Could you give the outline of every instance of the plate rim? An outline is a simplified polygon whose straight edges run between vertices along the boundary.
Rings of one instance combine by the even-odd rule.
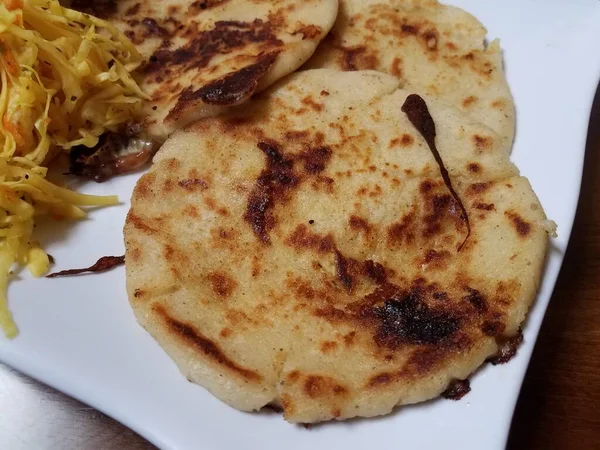
[[[539,336],[540,329],[544,319],[563,265],[565,255],[568,250],[571,239],[574,222],[579,208],[583,173],[588,142],[589,132],[591,125],[591,115],[595,97],[599,96],[600,88],[600,57],[598,57],[594,68],[595,89],[590,93],[585,115],[585,132],[580,136],[578,145],[583,147],[582,156],[578,164],[576,176],[579,181],[574,191],[576,191],[576,199],[568,224],[562,224],[562,233],[568,236],[563,253],[560,257],[560,265],[554,274],[548,274],[549,257],[546,261],[544,268],[543,276],[548,278],[543,281],[551,285],[549,297],[543,301],[540,323],[526,325],[532,337],[532,343],[525,348],[524,363],[524,372],[519,381],[514,398],[511,402],[511,415],[504,434],[503,448],[508,440],[516,405],[522,389],[526,372],[529,367],[532,355]],[[132,419],[109,405],[100,403],[96,399],[86,398],[73,390],[63,389],[55,383],[45,381],[53,378],[46,366],[42,370],[48,373],[42,374],[36,367],[37,363],[30,356],[16,353],[9,350],[5,353],[6,358],[0,354],[1,361],[32,378],[53,388],[81,402],[89,405],[118,421],[160,448],[172,448],[159,435],[148,429],[144,429]],[[538,291],[536,303],[541,301]],[[596,34],[600,37],[600,31]]]

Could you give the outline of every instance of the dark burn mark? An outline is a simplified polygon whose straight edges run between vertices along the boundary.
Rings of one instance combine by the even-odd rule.
[[[140,3],[136,3],[136,4],[127,9],[125,13],[126,16],[135,15],[137,15],[141,6],[141,4]]]
[[[176,120],[190,104],[192,105],[199,100],[207,104],[222,106],[229,106],[234,105],[244,100],[252,95],[257,88],[260,80],[266,73],[276,60],[278,52],[274,52],[263,56],[254,64],[250,65],[203,86],[195,91],[189,86],[183,90],[177,101],[177,103],[167,116],[167,120]]]
[[[490,182],[487,182],[483,183],[475,183],[470,185],[467,191],[470,194],[475,195],[483,193],[491,187],[491,183]]]
[[[210,66],[215,57],[234,53],[240,49],[257,47],[258,55],[244,66],[218,80],[212,81],[205,86],[197,85],[195,90],[191,86],[184,90],[178,84],[168,83],[157,92],[155,100],[164,95],[176,95],[177,103],[167,116],[167,120],[176,120],[190,103],[194,105],[201,100],[208,104],[231,105],[250,95],[255,91],[260,79],[267,71],[284,44],[276,35],[278,23],[257,19],[251,22],[231,21],[216,21],[211,29],[198,32],[195,20],[187,28],[177,22],[171,17],[159,23],[169,33],[166,37],[161,31],[162,45],[150,56],[146,64],[140,69],[148,83],[164,84],[165,80],[172,80],[189,72],[197,73]],[[129,35],[137,44],[143,43],[143,35],[148,32],[148,27],[141,26],[140,31]],[[185,45],[171,48],[176,38],[183,38]],[[149,27],[152,32],[156,31],[155,27]]]
[[[522,331],[523,330],[519,329],[518,333],[515,337],[507,339],[501,344],[498,355],[488,360],[494,365],[504,364],[508,362],[516,355],[518,348],[523,341],[523,336]]]
[[[224,3],[228,1],[229,0],[195,0],[190,6],[190,8],[193,8],[199,10],[205,10]]]
[[[351,48],[341,47],[340,48],[343,52],[342,66],[344,71],[353,71],[369,69],[374,69],[376,65],[377,61],[375,56],[367,54],[367,48],[364,46],[349,47]]]
[[[117,4],[116,0],[73,0],[70,6],[70,8],[84,13],[91,14],[101,19],[106,19],[117,13]]]
[[[317,174],[323,171],[328,163],[332,155],[332,150],[328,147],[319,147],[315,148],[311,148],[301,153],[299,157],[303,162],[304,166],[304,170],[309,174]]]
[[[490,148],[492,146],[493,140],[491,137],[483,137],[478,135],[474,135],[473,138],[474,143],[476,147],[477,148],[481,150]]]
[[[298,370],[294,370],[290,372],[289,372],[285,378],[285,382],[290,385],[293,385],[299,379],[301,375],[299,371]]]
[[[193,191],[198,187],[204,190],[208,189],[208,185],[207,184],[204,180],[196,178],[191,178],[193,179],[188,179],[180,180],[178,183],[179,186],[189,191]]]
[[[147,38],[153,37],[166,38],[169,36],[168,30],[158,24],[156,20],[152,18],[144,18],[141,23],[145,27],[144,36]]]
[[[520,215],[515,212],[511,211],[507,211],[505,214],[513,225],[518,234],[522,237],[527,237],[531,230],[531,224],[525,221]]]
[[[168,70],[179,70],[183,72],[193,69],[202,69],[208,66],[212,59],[217,55],[228,53],[235,49],[244,47],[252,43],[262,43],[269,44],[271,48],[283,45],[273,32],[271,23],[257,19],[252,22],[228,21],[217,21],[212,29],[197,33],[194,38],[183,46],[174,50],[169,50],[161,47],[150,57],[148,62],[142,70],[145,74],[166,75]]]
[[[348,292],[351,292],[353,287],[354,282],[352,277],[349,272],[349,261],[336,249],[335,254],[336,273],[337,277],[341,283]]]
[[[148,234],[159,234],[159,230],[150,226],[140,217],[136,215],[130,211],[127,217],[127,222],[131,223],[135,228]],[[140,185],[143,181],[148,179],[149,175],[145,175],[147,176],[141,178],[137,188],[139,192]]]
[[[443,251],[439,252],[435,250],[431,249],[432,250],[429,250],[425,256],[424,261],[427,264],[444,259],[450,256],[447,251]]]
[[[358,70],[356,63],[357,56],[365,52],[366,48],[363,46],[359,46],[357,47],[344,49],[343,69],[346,71],[354,71]]]
[[[412,144],[414,141],[413,137],[409,134],[406,134],[406,133],[402,135],[400,142],[401,145],[405,147],[408,146],[412,145]]]
[[[309,148],[297,155],[285,157],[277,145],[273,142],[267,143],[261,141],[258,145],[267,158],[267,167],[262,171],[250,196],[245,217],[246,222],[250,223],[255,234],[265,243],[270,243],[268,233],[274,227],[275,219],[271,211],[277,200],[285,200],[289,191],[302,181],[302,176],[294,173],[294,165],[296,161],[301,161],[306,175],[317,175],[324,171],[332,155],[331,148],[324,146]],[[323,182],[330,186],[333,182],[332,178],[316,176],[316,181]],[[302,236],[291,236],[291,244],[299,243]],[[333,238],[329,238],[331,243]]]
[[[262,380],[262,376],[253,371],[240,366],[225,355],[219,346],[196,330],[193,326],[172,318],[162,306],[158,305],[154,307],[154,311],[161,316],[170,331],[179,338],[185,341],[193,347],[200,351],[206,356],[218,364],[227,368],[248,380],[257,381]]]
[[[457,401],[463,398],[467,394],[471,391],[470,383],[468,379],[466,380],[456,380],[450,384],[450,385],[441,395],[443,398],[451,400]]]
[[[446,214],[452,208],[453,198],[449,195],[435,195],[430,198],[430,214],[427,214],[424,220],[425,226],[422,234],[426,237],[431,237],[439,233],[442,228],[442,222]]]
[[[452,258],[452,254],[446,250],[442,250],[438,251],[431,249],[426,254],[423,260],[424,264],[427,265],[428,269],[436,269],[440,270],[445,269],[448,265],[448,261]]]
[[[315,315],[331,321],[333,322],[337,321],[352,320],[352,315],[340,309],[335,308],[332,306],[326,306],[326,307],[315,310]]]
[[[332,235],[323,236],[312,232],[303,224],[299,224],[292,234],[286,239],[285,244],[295,248],[308,249],[313,249],[320,253],[327,253],[332,251],[335,246],[334,240]]]
[[[310,134],[308,130],[289,130],[291,131],[286,131],[284,135],[285,139],[291,141],[299,141],[303,139],[307,139],[308,138]]]
[[[222,297],[229,297],[233,292],[237,286],[236,281],[224,273],[220,272],[213,272],[208,274],[208,278],[211,284],[211,288],[216,295]]]
[[[198,96],[207,104],[218,105],[233,105],[250,96],[256,89],[260,80],[272,66],[278,56],[278,52],[272,52],[261,57],[256,63],[246,67],[221,79],[204,86],[197,91]]]
[[[282,197],[293,187],[297,185],[299,181],[293,172],[293,160],[285,158],[278,147],[274,144],[270,143],[260,142],[257,147],[265,154],[267,162],[266,167],[261,173],[250,195],[244,219],[250,224],[255,235],[264,243],[270,243],[269,232],[274,227],[274,217],[271,211],[276,201]]]
[[[318,375],[309,375],[306,379],[303,385],[304,393],[310,398],[315,398],[331,396],[337,397],[340,396],[344,396],[348,393],[348,389],[338,383],[332,378]]]
[[[435,30],[427,30],[422,36],[423,39],[428,50],[433,51],[437,50],[438,46],[439,37],[439,33]]]
[[[487,312],[488,308],[487,302],[485,298],[478,290],[468,287],[464,289],[467,291],[467,295],[462,298],[469,303],[480,313]]]
[[[470,340],[462,335],[457,334],[455,340],[449,340],[440,345],[433,345],[425,346],[415,350],[411,355],[408,360],[406,368],[403,372],[403,377],[424,376],[441,363],[451,357],[451,353],[455,351],[461,351],[461,349],[466,348],[470,345]]]
[[[89,267],[80,269],[73,269],[65,270],[47,275],[46,278],[52,278],[80,274],[88,272],[94,273],[95,272],[103,272],[125,263],[125,255],[121,256],[109,256],[101,257],[96,263]]]
[[[401,58],[395,57],[392,62],[390,68],[390,70],[391,74],[399,78],[402,76],[402,65],[403,63]]]
[[[478,173],[482,171],[482,167],[477,163],[469,163],[467,167],[468,171],[472,173]]]
[[[331,352],[335,350],[338,346],[337,342],[333,341],[326,341],[322,342],[320,347],[322,352],[325,353]]]
[[[402,218],[401,222],[393,224],[389,227],[388,234],[388,243],[393,244],[409,243],[413,241],[414,237],[414,233],[411,231],[414,217],[413,214],[409,214]]]
[[[435,188],[435,184],[430,180],[425,180],[420,183],[419,189],[421,193],[426,194],[430,192]]]
[[[365,275],[372,280],[380,284],[385,283],[387,279],[387,275],[384,266],[378,263],[371,260],[366,260],[363,264]]]
[[[505,326],[502,322],[498,321],[484,321],[481,326],[481,330],[484,334],[488,336],[495,337],[500,335],[505,331]]]
[[[340,251],[336,249],[335,254],[336,275],[338,279],[347,291],[351,292],[355,285],[355,279],[358,277],[364,277],[380,285],[384,284],[387,279],[387,272],[384,266],[372,260],[359,261],[349,257],[344,256]]]
[[[315,101],[309,96],[306,97],[301,100],[302,104],[307,106],[314,110],[316,112],[321,112],[323,109],[323,105]]]
[[[440,301],[444,301],[444,302],[449,300],[448,294],[445,292],[434,292],[432,295],[433,299]]]
[[[419,31],[418,27],[414,25],[408,24],[402,24],[401,26],[401,30],[403,33],[410,34],[417,34]]]
[[[493,211],[495,210],[495,206],[494,204],[490,204],[479,202],[474,205],[475,208],[481,210],[489,211]]]
[[[342,337],[346,346],[350,346],[354,344],[356,337],[357,334],[356,331],[352,331]]]
[[[370,379],[368,383],[368,387],[372,388],[383,385],[386,385],[395,380],[393,374],[387,373],[381,373],[381,374],[374,376]]]
[[[458,253],[462,249],[470,235],[471,231],[468,215],[463,203],[453,187],[449,174],[437,149],[435,141],[436,133],[435,122],[430,114],[426,103],[419,95],[411,94],[407,98],[402,107],[402,111],[406,114],[409,120],[426,141],[439,167],[440,172],[446,186],[457,203],[461,211],[461,218],[464,222],[467,228],[467,233],[464,240],[458,248]]]
[[[349,221],[350,228],[357,231],[364,231],[366,235],[369,235],[371,230],[371,226],[367,220],[361,217],[355,215],[351,215]]]
[[[435,345],[443,343],[451,338],[459,328],[460,324],[459,319],[450,313],[440,309],[433,309],[425,303],[420,290],[416,288],[404,293],[399,287],[392,284],[383,284],[365,298],[366,303],[377,304],[383,302],[382,306],[376,306],[362,313],[377,321],[377,331],[374,339],[378,345],[394,349],[403,344],[424,344]]]

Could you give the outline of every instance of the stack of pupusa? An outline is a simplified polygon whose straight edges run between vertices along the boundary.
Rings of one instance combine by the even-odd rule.
[[[241,100],[172,134],[155,157],[153,168],[138,181],[125,227],[127,290],[136,317],[170,355],[185,375],[237,409],[256,410],[270,404],[282,407],[286,420],[304,423],[390,413],[394,406],[427,400],[443,393],[456,397],[460,391],[449,389],[499,352],[501,344],[516,337],[537,289],[547,246],[548,221],[529,184],[508,159],[514,131],[512,101],[502,70],[498,43],[483,48],[484,28],[468,13],[430,1],[359,2],[341,1],[336,25],[320,23],[320,37],[333,30],[302,70],[287,76],[262,93]],[[279,9],[307,5],[338,11],[335,2],[272,2],[260,23],[281,24]],[[204,2],[215,17],[244,2]],[[226,77],[218,80],[216,95],[228,96]],[[252,86],[264,87],[261,77]],[[286,49],[271,62],[273,68]]]

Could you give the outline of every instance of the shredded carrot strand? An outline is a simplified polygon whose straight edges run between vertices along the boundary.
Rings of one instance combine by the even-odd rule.
[[[3,53],[3,57],[6,64],[7,70],[12,76],[17,76],[19,72],[19,65],[8,47],[2,43]]]
[[[18,126],[10,121],[5,114],[3,117],[3,126],[14,138],[18,147],[22,147],[26,144],[23,136],[20,131]]]
[[[23,7],[23,1],[21,0],[2,0],[4,4],[9,11],[12,11],[16,9],[22,9]]]

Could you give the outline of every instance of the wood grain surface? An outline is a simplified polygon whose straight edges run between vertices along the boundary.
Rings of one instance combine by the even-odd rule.
[[[580,201],[571,239],[557,284],[539,336],[514,416],[508,449],[575,449],[579,450],[600,449],[600,87],[595,97],[589,131]]]
[[[514,418],[507,450],[600,449],[600,90],[596,95],[595,105],[591,120],[580,203],[572,237],[558,282],[546,316],[522,390]],[[39,449],[51,450],[74,449],[154,449],[152,445],[136,434],[108,417],[52,389],[23,376],[0,364],[0,449],[20,450]]]

